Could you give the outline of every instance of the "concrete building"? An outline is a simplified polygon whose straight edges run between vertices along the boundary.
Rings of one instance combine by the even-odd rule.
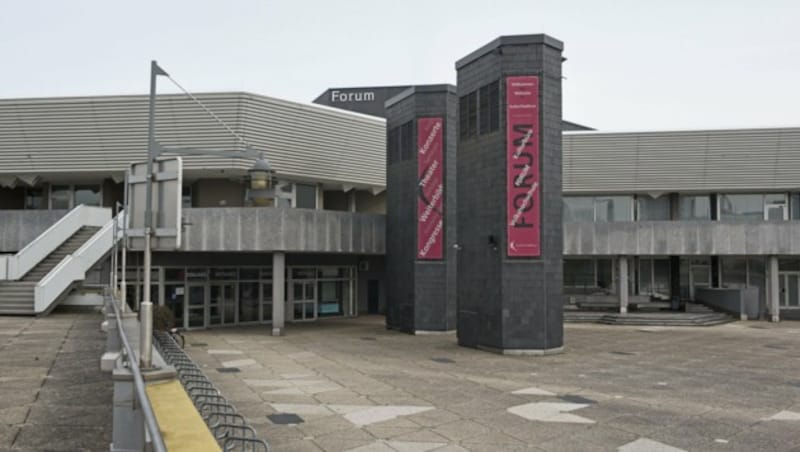
[[[184,223],[182,247],[177,251],[153,253],[152,301],[171,307],[179,325],[191,328],[273,321],[273,285],[285,290],[281,303],[288,321],[309,321],[317,318],[383,311],[385,293],[383,277],[385,190],[385,123],[384,119],[316,105],[294,103],[246,92],[201,94],[198,98],[255,148],[265,150],[275,170],[276,207],[249,206],[247,171],[253,164],[246,159],[184,156],[183,193]],[[130,163],[146,159],[148,96],[102,96],[92,97],[0,100],[0,254],[0,263],[0,313],[44,313],[70,293],[76,303],[86,299],[92,285],[107,282],[97,272],[108,268],[112,211],[117,202],[122,202],[124,172]],[[156,138],[163,145],[225,150],[244,146],[186,96],[164,95],[157,99]],[[129,253],[127,276],[127,298],[134,307],[142,292],[141,255]],[[72,265],[59,264],[71,255]]]
[[[184,157],[184,239],[180,250],[154,253],[153,300],[172,309],[181,326],[193,328],[292,321],[387,312],[389,324],[407,331],[459,329],[462,344],[492,349],[545,351],[560,348],[561,330],[536,323],[561,324],[561,302],[572,307],[617,311],[684,309],[692,300],[752,318],[798,318],[800,307],[800,128],[629,132],[595,131],[561,119],[559,76],[561,43],[545,35],[500,38],[458,62],[458,86],[445,89],[454,104],[434,112],[420,87],[335,88],[327,91],[310,105],[242,92],[200,94],[199,99],[256,148],[265,150],[276,171],[277,206],[256,208],[250,201],[247,158]],[[147,155],[147,96],[84,97],[0,100],[0,314],[42,314],[60,302],[90,303],[97,285],[107,281],[114,209],[123,198],[124,170]],[[507,77],[541,76],[542,131],[540,255],[521,258],[510,252],[512,233],[504,228],[508,185],[502,185],[508,166],[490,155],[507,151]],[[442,265],[406,256],[396,261],[386,255],[393,246],[418,247],[420,238],[407,232],[414,222],[412,191],[420,167],[410,158],[416,121],[429,116],[445,117],[443,140],[445,164],[456,180],[445,181]],[[181,95],[160,95],[157,103],[156,138],[165,146],[241,150],[244,146],[193,102]],[[142,292],[141,255],[129,254],[127,298],[134,307]],[[430,298],[432,282],[445,278],[442,293]],[[401,283],[415,288],[405,296],[394,288]],[[389,180],[410,186],[387,188],[387,149]]]

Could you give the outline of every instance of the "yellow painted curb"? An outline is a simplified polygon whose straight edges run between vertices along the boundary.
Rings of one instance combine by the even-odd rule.
[[[202,418],[196,410],[190,399],[181,384],[176,379],[165,382],[156,382],[146,385],[146,391],[157,420],[168,451],[173,452],[185,451],[190,452],[209,452],[221,450]]]

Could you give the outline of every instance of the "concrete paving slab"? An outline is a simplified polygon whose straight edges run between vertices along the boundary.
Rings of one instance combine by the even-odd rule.
[[[800,332],[800,324],[788,322],[762,329],[732,325],[703,328],[646,328],[572,324],[565,327],[568,349],[561,355],[534,358],[506,357],[458,347],[453,336],[410,336],[386,330],[380,317],[367,317],[287,326],[286,335],[274,339],[265,328],[253,327],[187,333],[187,343],[204,342],[211,349],[239,351],[234,358],[255,361],[260,367],[248,366],[239,374],[210,374],[222,391],[241,396],[255,392],[271,410],[274,404],[301,405],[332,413],[293,427],[269,425],[259,404],[244,410],[254,426],[279,450],[344,450],[360,447],[391,447],[390,441],[444,445],[439,450],[614,450],[641,438],[684,450],[792,450],[797,426],[792,414],[783,413],[774,420],[764,421],[782,412],[800,412],[800,387],[790,385],[800,374]],[[234,356],[208,354],[205,348],[188,348],[190,354],[209,368],[217,368]],[[550,405],[529,406],[537,403],[570,408],[570,411],[546,410],[557,421],[591,420],[593,424],[546,422],[535,414]],[[372,411],[404,406],[430,408],[425,412],[395,416],[389,411],[376,417]],[[509,409],[524,406],[535,415],[530,419],[511,413]],[[431,361],[431,357],[446,357],[454,363],[444,364]],[[767,344],[782,344],[780,348],[766,348]],[[346,418],[356,416],[356,424]]]
[[[99,371],[99,359],[105,346],[106,337],[99,329],[103,317],[96,313],[68,313],[56,311],[47,317],[14,320],[24,326],[6,330],[7,318],[0,317],[0,329],[5,330],[0,339],[0,449],[25,450],[108,450],[111,439],[112,382],[110,376]]]

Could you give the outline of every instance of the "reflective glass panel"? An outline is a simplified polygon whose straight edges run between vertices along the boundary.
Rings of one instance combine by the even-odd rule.
[[[588,222],[594,222],[593,197],[571,197],[565,196],[563,199],[563,214],[565,223]]]
[[[681,220],[711,220],[710,199],[708,195],[702,195],[698,196],[690,195],[681,195],[679,198],[679,216]]]
[[[762,220],[764,217],[764,196],[759,194],[721,194],[719,197],[720,219],[725,220]]]
[[[259,282],[241,282],[239,285],[239,322],[247,322],[258,321],[259,307]]]
[[[613,196],[609,197],[598,197],[595,201],[595,221],[600,222],[615,222],[632,221],[632,205],[633,201],[631,196]]]
[[[69,186],[63,186],[53,185],[51,188],[51,209],[71,209],[71,198],[72,194]]]
[[[665,221],[670,219],[670,197],[665,195],[658,198],[653,198],[647,195],[639,195],[637,198],[638,221]]]
[[[315,185],[299,184],[295,184],[296,207],[299,208],[316,209],[317,197],[317,188]]]
[[[100,206],[102,203],[99,185],[76,185],[74,191],[74,205]]]

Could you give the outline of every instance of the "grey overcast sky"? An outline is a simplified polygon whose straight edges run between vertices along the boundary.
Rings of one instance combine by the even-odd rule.
[[[261,0],[128,0],[1,0],[0,5],[0,98],[145,93],[148,88],[149,60],[155,59],[190,91],[241,90],[309,103],[327,87],[414,84],[455,82],[454,61],[497,36],[507,34],[547,33],[565,42],[564,118],[605,130],[677,129],[800,125],[800,1],[674,0],[670,1],[442,0],[303,0],[285,1]],[[160,92],[175,91],[162,82]]]

